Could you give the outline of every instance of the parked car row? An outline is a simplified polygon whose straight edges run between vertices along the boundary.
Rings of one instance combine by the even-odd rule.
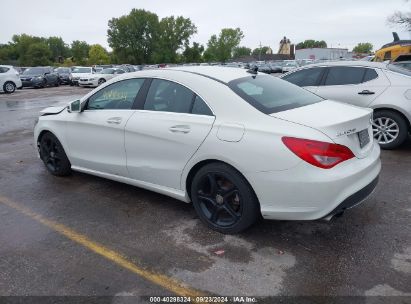
[[[285,74],[281,78],[318,95],[322,97],[362,107],[374,109],[373,120],[373,128],[374,136],[383,149],[393,149],[405,142],[411,129],[411,71],[404,69],[392,64],[363,61],[337,61],[314,64],[299,68]]]

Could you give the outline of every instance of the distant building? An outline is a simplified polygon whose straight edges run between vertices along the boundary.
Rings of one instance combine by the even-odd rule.
[[[340,48],[308,48],[304,49],[297,49],[295,52],[295,59],[298,60],[306,59],[315,60],[328,60],[349,59],[353,57],[350,53],[349,55],[348,49]]]

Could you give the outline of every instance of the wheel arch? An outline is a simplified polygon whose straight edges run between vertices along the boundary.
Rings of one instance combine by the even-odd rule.
[[[185,188],[187,195],[188,198],[191,202],[191,184],[194,177],[197,172],[203,167],[211,163],[218,163],[226,165],[230,167],[239,173],[244,179],[248,184],[253,192],[253,193],[257,199],[259,205],[259,209],[261,210],[261,206],[258,197],[253,188],[252,185],[244,174],[234,166],[231,164],[221,160],[215,159],[206,159],[198,162],[193,166],[191,168],[189,171],[185,180]]]
[[[71,161],[66,144],[61,135],[60,137],[59,134],[55,132],[48,128],[43,128],[38,134],[35,140],[35,143],[38,149],[42,136],[43,137],[46,133],[50,133],[53,135],[58,139],[64,150],[71,163]]]
[[[408,125],[408,129],[411,129],[411,122],[409,118],[399,109],[392,107],[384,106],[380,106],[382,107],[376,107],[374,108],[374,112],[384,111],[390,111],[394,112],[398,114],[402,117],[403,117],[406,122]]]

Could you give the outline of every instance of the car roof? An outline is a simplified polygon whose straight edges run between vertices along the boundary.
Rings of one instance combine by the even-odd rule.
[[[383,69],[387,69],[387,64],[385,63],[377,62],[363,61],[360,60],[356,61],[330,61],[318,63],[310,64],[303,67],[323,66],[359,66],[377,68]]]
[[[231,81],[242,77],[251,76],[246,69],[231,67],[219,66],[184,66],[180,67],[165,68],[157,70],[157,72],[163,70],[168,70],[177,71],[196,74],[202,76],[213,79],[217,81],[227,83]]]

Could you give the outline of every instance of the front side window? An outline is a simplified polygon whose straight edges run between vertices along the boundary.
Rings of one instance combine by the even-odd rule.
[[[151,84],[150,88],[147,95],[146,101],[144,105],[144,110],[159,111],[167,112],[186,113],[190,113],[192,101],[193,101],[194,93],[187,88],[179,84],[166,80],[154,79]]]
[[[117,82],[102,89],[89,98],[86,106],[86,110],[92,110],[115,109],[131,109],[135,99],[140,89],[144,82],[144,79],[130,79]]]
[[[266,114],[274,113],[292,109],[319,102],[323,100],[322,98],[304,89],[298,87],[286,81],[270,76],[256,75],[258,76],[248,76],[231,81],[228,85],[232,90],[246,101],[257,109]]]
[[[325,81],[324,85],[328,86],[335,85],[342,85],[357,84],[362,83],[365,71],[365,68],[359,67],[355,67],[339,66],[337,67],[330,67]]]
[[[318,84],[323,71],[324,71],[324,68],[320,67],[316,67],[318,68],[309,68],[297,71],[286,76],[281,78],[301,87],[308,86],[317,86]]]
[[[0,73],[5,73],[10,70],[8,69],[10,68],[5,67],[0,67]]]

